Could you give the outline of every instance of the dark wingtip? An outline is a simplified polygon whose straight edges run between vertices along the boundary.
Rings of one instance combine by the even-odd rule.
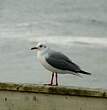
[[[80,71],[78,72],[80,73],[88,75],[91,75],[93,73],[86,72],[82,70]]]

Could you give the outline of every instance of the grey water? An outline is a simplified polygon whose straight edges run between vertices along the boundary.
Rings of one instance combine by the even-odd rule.
[[[66,54],[72,61],[76,63],[84,70],[91,72],[93,75],[89,76],[82,75],[82,78],[68,74],[66,75],[59,75],[59,81],[60,85],[69,86],[78,86],[96,88],[107,88],[107,42],[107,0],[19,0],[21,1],[15,0],[0,0],[0,82],[10,82],[25,83],[29,83],[44,84],[49,82],[51,77],[51,73],[43,68],[39,62],[36,57],[36,52],[29,49],[37,44],[35,43],[39,41],[47,42],[50,47]]]

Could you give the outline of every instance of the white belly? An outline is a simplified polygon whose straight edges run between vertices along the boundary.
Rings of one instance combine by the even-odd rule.
[[[37,57],[42,65],[48,70],[52,72],[56,72],[60,74],[71,74],[75,75],[80,76],[79,74],[66,70],[62,70],[54,67],[49,64],[48,63],[45,58],[46,57],[48,57],[48,53],[45,52],[44,54],[44,51],[38,51],[37,53]]]
[[[48,63],[45,59],[45,57],[43,57],[43,56],[39,54],[40,55],[37,55],[38,58],[41,64],[48,70],[52,72],[56,72],[60,73],[65,72],[59,69],[55,68],[49,64]]]
[[[70,72],[72,71],[63,70],[55,68],[49,64],[48,63],[45,59],[46,56],[43,55],[42,56],[40,52],[39,54],[38,52],[37,57],[42,65],[48,70],[52,72],[56,72],[60,74],[74,74],[75,76],[75,73]]]

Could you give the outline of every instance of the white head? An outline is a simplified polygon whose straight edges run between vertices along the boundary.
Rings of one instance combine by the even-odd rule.
[[[39,51],[44,50],[48,48],[46,45],[47,44],[42,43],[38,42],[40,43],[36,43],[38,44],[34,47],[30,49],[33,50],[35,49]]]

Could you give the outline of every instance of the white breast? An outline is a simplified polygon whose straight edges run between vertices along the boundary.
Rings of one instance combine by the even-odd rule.
[[[62,73],[63,71],[59,69],[54,68],[53,66],[49,65],[45,58],[46,57],[48,57],[48,54],[43,55],[43,53],[39,52],[37,53],[37,57],[42,65],[47,69],[50,71],[55,72]]]
[[[63,70],[55,68],[49,64],[48,63],[46,60],[46,59],[48,56],[48,49],[46,50],[38,51],[37,53],[37,57],[42,65],[48,70],[52,72],[56,72],[60,74],[70,74],[79,75],[77,74],[67,70]]]

